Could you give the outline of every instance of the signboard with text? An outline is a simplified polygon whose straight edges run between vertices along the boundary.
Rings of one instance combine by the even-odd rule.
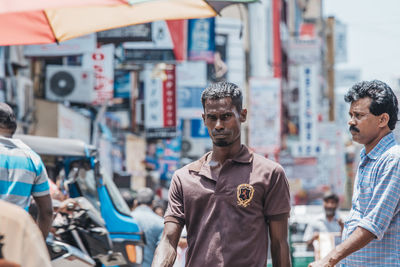
[[[93,105],[100,105],[113,98],[114,94],[114,44],[107,44],[96,49],[95,52],[91,53],[84,54],[82,61],[83,61],[82,65],[86,68],[88,68],[94,71],[95,78],[94,93],[94,98]]]
[[[281,81],[280,79],[272,79],[254,78],[254,77],[250,79],[250,101],[248,119],[249,117],[249,145],[258,152],[267,154],[276,152],[280,149],[281,141]]]
[[[161,64],[157,65],[149,65],[151,64],[145,66],[144,77],[145,95],[144,93],[145,103],[145,120],[146,138],[170,138],[176,136],[176,100],[175,65],[165,65]]]

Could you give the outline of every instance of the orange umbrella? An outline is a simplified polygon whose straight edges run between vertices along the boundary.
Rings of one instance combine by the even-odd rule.
[[[146,23],[158,20],[169,20],[180,19],[203,18],[215,16],[217,13],[206,1],[200,0],[131,0],[129,4],[123,0],[44,0],[15,0],[7,2],[7,6],[0,6],[0,45],[14,45],[43,44],[63,41],[94,32],[136,24]]]

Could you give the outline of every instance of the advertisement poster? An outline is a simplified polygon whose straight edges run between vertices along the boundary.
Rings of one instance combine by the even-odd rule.
[[[267,154],[276,152],[280,149],[281,143],[281,87],[281,79],[272,79],[254,78],[254,77],[250,79],[250,103],[248,111],[249,131],[249,146],[257,151],[257,152]]]
[[[215,18],[207,18],[203,19],[192,19],[188,21],[188,56],[189,60],[203,60],[211,64],[214,60],[215,42],[214,44],[215,36]]]
[[[93,70],[95,75],[94,94],[95,94],[93,104],[96,105],[100,105],[113,98],[114,94],[114,44],[108,44],[97,48],[95,52],[91,53],[84,54],[82,61],[82,65],[86,68]]]
[[[320,147],[318,146],[317,123],[318,109],[317,111],[318,88],[318,67],[314,64],[309,65],[301,65],[299,68],[299,113],[300,115],[299,120],[299,138],[300,140],[297,146],[294,146],[293,153],[295,156],[306,157],[310,156],[311,157],[315,156],[319,153]]]
[[[175,71],[175,65],[169,65],[161,64],[155,65],[147,64],[144,73],[144,80],[145,92],[144,97],[145,105],[145,120],[146,138],[172,138],[176,136],[176,94]]]

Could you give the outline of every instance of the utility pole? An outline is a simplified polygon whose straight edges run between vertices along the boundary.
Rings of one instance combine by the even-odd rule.
[[[334,36],[335,30],[334,28],[335,24],[335,17],[328,17],[326,23],[326,40],[327,46],[326,61],[327,83],[328,88],[329,110],[329,121],[335,121],[335,94],[334,90],[335,86],[335,46],[334,42],[335,40]]]

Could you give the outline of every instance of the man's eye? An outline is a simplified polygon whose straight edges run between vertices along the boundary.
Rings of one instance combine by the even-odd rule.
[[[225,114],[222,116],[222,120],[226,120],[230,118],[232,115],[230,114]]]

